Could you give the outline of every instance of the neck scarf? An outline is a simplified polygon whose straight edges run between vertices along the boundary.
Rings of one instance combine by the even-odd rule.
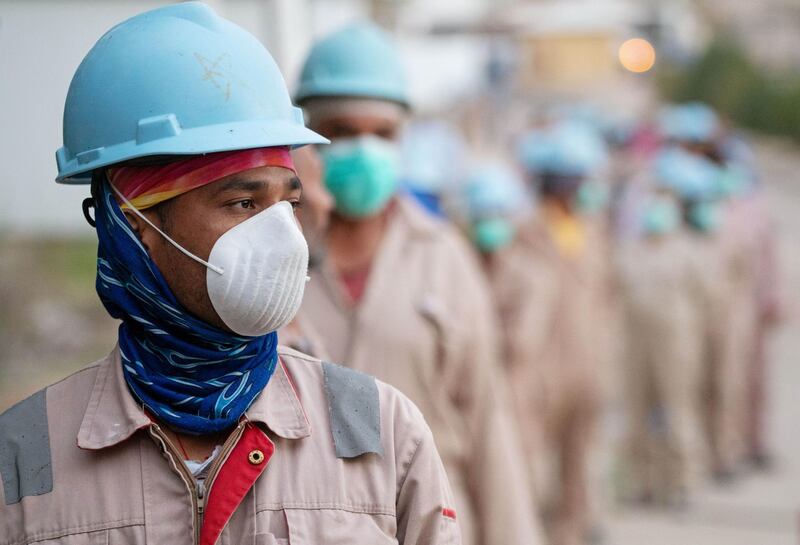
[[[105,178],[96,199],[96,225],[99,241],[96,289],[105,307],[112,317],[122,320],[119,330],[119,346],[125,380],[133,396],[160,420],[178,432],[201,435],[223,431],[235,425],[270,379],[277,365],[277,334],[273,332],[261,337],[244,337],[218,329],[192,316],[181,306],[125,218]]]

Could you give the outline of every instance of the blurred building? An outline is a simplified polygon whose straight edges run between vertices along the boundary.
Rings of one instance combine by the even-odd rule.
[[[456,113],[470,133],[498,143],[492,124],[499,131],[507,129],[507,122],[526,118],[519,109],[555,97],[591,99],[600,104],[620,103],[626,107],[648,99],[630,99],[642,94],[644,80],[622,73],[615,52],[624,39],[641,34],[655,39],[687,33],[690,41],[698,35],[695,15],[690,0],[653,1],[604,0],[207,0],[219,13],[249,30],[270,49],[292,88],[312,40],[355,20],[374,19],[384,25],[396,38],[405,60],[413,106],[419,113]],[[88,193],[87,187],[58,187],[52,182],[56,174],[54,152],[61,144],[61,117],[69,80],[88,49],[112,25],[132,15],[165,4],[166,0],[0,0],[0,124],[4,129],[0,137],[0,187],[3,197],[0,212],[0,232],[29,231],[56,234],[91,234],[80,213],[80,202]]]

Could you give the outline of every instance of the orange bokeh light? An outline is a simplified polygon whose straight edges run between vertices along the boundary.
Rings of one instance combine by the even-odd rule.
[[[654,48],[647,40],[640,38],[634,38],[626,41],[619,47],[619,58],[620,62],[625,69],[637,73],[641,73],[646,72],[652,68],[656,59],[656,54]]]

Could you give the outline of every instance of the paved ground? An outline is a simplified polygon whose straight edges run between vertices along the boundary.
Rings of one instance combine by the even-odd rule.
[[[607,545],[798,545],[800,541],[800,378],[800,278],[800,156],[798,150],[775,144],[763,144],[759,150],[759,160],[769,187],[770,204],[781,238],[783,280],[790,307],[789,319],[774,337],[772,347],[773,365],[770,383],[773,395],[770,430],[777,457],[777,466],[773,472],[766,474],[751,474],[728,488],[704,487],[690,511],[680,516],[633,510],[612,512],[607,531]]]

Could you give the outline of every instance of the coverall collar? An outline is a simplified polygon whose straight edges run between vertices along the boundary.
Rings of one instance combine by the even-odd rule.
[[[125,382],[120,361],[119,348],[115,347],[111,353],[97,364],[99,369],[77,437],[78,448],[90,450],[100,450],[123,442],[139,430],[151,426],[151,419],[131,395]],[[304,409],[281,360],[270,381],[245,414],[244,419],[265,424],[274,434],[286,439],[297,439],[310,436],[311,430]]]

